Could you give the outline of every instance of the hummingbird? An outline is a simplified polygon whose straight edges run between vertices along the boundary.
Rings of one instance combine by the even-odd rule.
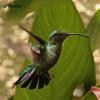
[[[31,53],[33,58],[32,59],[32,63],[26,66],[22,72],[20,73],[19,78],[13,85],[13,87],[15,87],[19,85],[21,85],[21,88],[27,88],[25,87],[29,86],[29,89],[35,89],[37,87],[40,89],[44,88],[43,87],[48,85],[53,76],[51,75],[50,75],[49,71],[57,62],[61,53],[62,48],[62,44],[65,39],[69,36],[75,35],[84,37],[88,38],[90,37],[80,34],[74,33],[70,33],[64,32],[54,31],[50,34],[49,41],[47,42],[36,35],[30,31],[26,30],[23,26],[19,25],[19,27],[25,31],[31,36],[36,39],[39,43],[39,45],[35,45],[34,43],[31,43],[30,49],[31,47]]]

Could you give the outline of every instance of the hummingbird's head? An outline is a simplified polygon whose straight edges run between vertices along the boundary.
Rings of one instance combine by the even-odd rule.
[[[90,37],[82,34],[76,33],[69,33],[65,32],[53,31],[50,36],[50,40],[49,41],[54,44],[58,43],[62,43],[65,38],[69,36],[79,36],[87,38],[91,38]]]
[[[50,41],[54,43],[60,43],[58,42],[62,43],[64,39],[68,36],[70,35],[67,33],[55,31],[53,31],[50,36]]]

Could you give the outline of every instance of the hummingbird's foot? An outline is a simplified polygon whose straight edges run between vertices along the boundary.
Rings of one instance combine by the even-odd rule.
[[[56,77],[54,75],[50,75],[51,79],[54,78]]]

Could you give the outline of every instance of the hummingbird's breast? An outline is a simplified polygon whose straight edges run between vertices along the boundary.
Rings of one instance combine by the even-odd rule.
[[[48,45],[47,48],[47,53],[45,54],[47,54],[46,58],[46,62],[47,64],[50,68],[55,64],[56,64],[60,55],[61,51],[61,45],[59,44],[57,45]]]

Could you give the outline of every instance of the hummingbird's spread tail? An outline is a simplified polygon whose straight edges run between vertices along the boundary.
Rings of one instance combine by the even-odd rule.
[[[37,70],[35,66],[33,70],[31,66],[32,66],[34,65],[30,65],[28,69],[27,68],[27,72],[25,69],[23,74],[22,72],[22,74],[17,81],[13,84],[13,88],[21,84],[21,88],[26,88],[30,83],[29,89],[35,89],[38,84],[38,88],[40,89],[44,87],[46,85],[48,85],[51,78],[50,79],[50,75],[47,71],[47,73],[44,73],[40,75],[40,73],[37,73]]]

